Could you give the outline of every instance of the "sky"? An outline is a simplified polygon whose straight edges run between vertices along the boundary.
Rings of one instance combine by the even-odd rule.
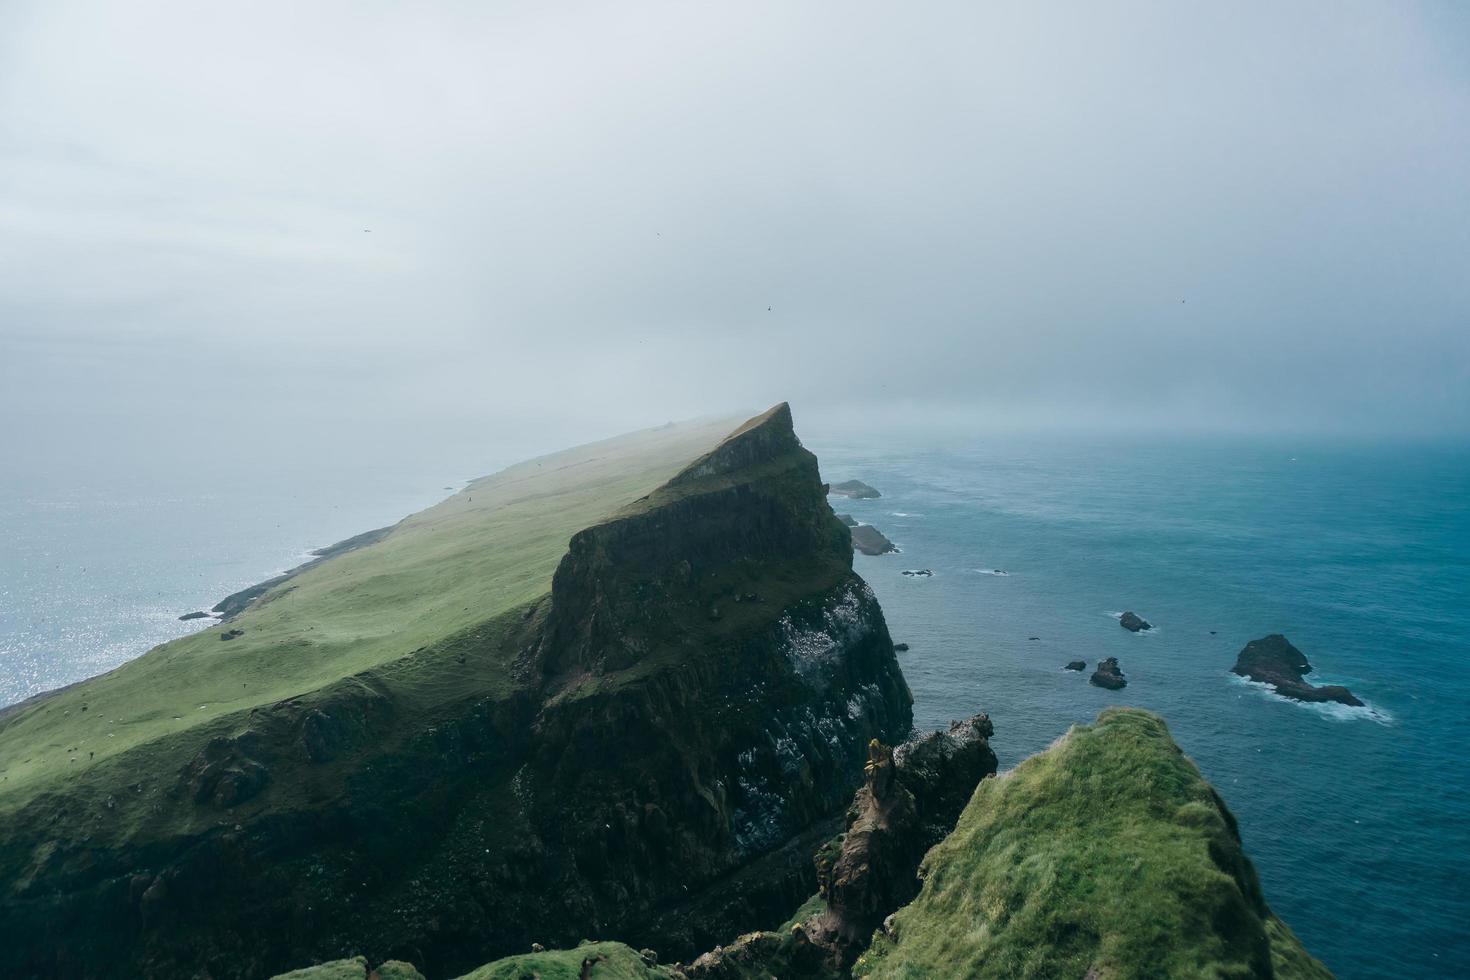
[[[285,451],[405,452],[429,440],[537,450],[677,418],[793,403],[799,418],[904,421],[956,429],[1307,433],[1470,438],[1470,13],[1453,2],[868,3],[175,3],[0,0],[0,452],[20,466],[82,451],[108,461],[198,445],[262,461]]]

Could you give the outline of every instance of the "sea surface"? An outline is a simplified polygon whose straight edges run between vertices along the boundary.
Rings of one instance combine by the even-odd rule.
[[[828,480],[863,479],[883,492],[879,500],[833,500],[835,508],[884,531],[903,553],[855,560],[880,599],[895,640],[912,645],[900,658],[915,698],[916,727],[936,728],[981,709],[991,714],[1001,766],[1011,766],[1110,704],[1129,704],[1156,711],[1234,811],[1272,907],[1339,977],[1458,978],[1470,977],[1470,707],[1470,447],[1322,445],[1216,439],[1201,443],[979,439],[932,447],[875,440],[815,446]],[[1348,685],[1368,707],[1312,706],[1288,701],[1228,673],[1245,642],[1272,633],[1287,635],[1316,668],[1309,681]],[[1087,683],[1096,660],[1116,656],[1129,685],[1114,693]],[[1131,609],[1156,626],[1150,633],[1130,634],[1114,618]],[[1086,674],[1061,669],[1072,658],[1089,662]],[[931,569],[933,577],[904,577],[903,569]]]
[[[903,553],[855,561],[881,600],[914,695],[917,727],[934,728],[981,710],[990,712],[1002,766],[1011,766],[1111,703],[1156,710],[1234,811],[1272,907],[1339,977],[1466,977],[1470,963],[1470,777],[1465,740],[1470,717],[1470,447],[1211,439],[1192,442],[1009,438],[823,437],[807,436],[828,480],[863,479],[882,490],[879,500],[832,500],[837,509],[880,528]],[[112,668],[161,642],[199,627],[176,618],[306,559],[306,552],[421,509],[494,466],[466,473],[431,464],[406,467],[368,459],[268,474],[180,465],[177,472],[0,473],[0,705]],[[1315,664],[1314,682],[1347,684],[1369,707],[1309,706],[1288,702],[1228,674],[1245,641],[1282,632]],[[1095,660],[1117,656],[1129,686],[1109,693],[1086,682]],[[1157,627],[1137,636],[1120,628],[1115,616],[1133,609]],[[1087,674],[1061,670],[1072,658],[1088,661]],[[903,569],[931,569],[932,578],[905,578]]]

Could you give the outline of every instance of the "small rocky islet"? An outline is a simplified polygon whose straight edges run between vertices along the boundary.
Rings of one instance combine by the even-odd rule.
[[[828,488],[828,495],[846,497],[850,499],[876,499],[882,496],[877,489],[861,481],[855,479],[832,484]]]
[[[1280,634],[1271,634],[1249,642],[1240,652],[1230,672],[1253,681],[1271,686],[1277,694],[1290,699],[1308,703],[1332,702],[1352,707],[1363,707],[1364,703],[1347,688],[1340,685],[1312,685],[1304,677],[1314,669],[1303,653]]]
[[[1120,668],[1117,658],[1109,657],[1099,662],[1096,669],[1088,680],[1092,685],[1111,690],[1118,690],[1126,687],[1127,681]]]
[[[1135,633],[1152,630],[1153,628],[1152,624],[1140,617],[1135,613],[1131,611],[1124,611],[1119,618],[1120,627]]]
[[[865,555],[876,556],[892,553],[897,553],[899,550],[892,541],[871,525],[861,524],[849,528],[854,548]]]

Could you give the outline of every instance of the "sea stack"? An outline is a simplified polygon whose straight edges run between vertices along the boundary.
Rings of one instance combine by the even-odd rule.
[[[874,556],[898,552],[897,546],[873,526],[864,524],[849,527],[854,548],[865,555]]]
[[[1147,631],[1153,628],[1150,623],[1131,611],[1124,611],[1119,620],[1121,626],[1130,631],[1136,633],[1143,631]]]
[[[880,492],[871,486],[858,480],[850,480],[841,483],[831,484],[828,490],[829,495],[842,496],[852,499],[875,499],[881,497]]]
[[[1118,690],[1124,688],[1127,682],[1119,667],[1117,658],[1111,657],[1100,661],[1095,671],[1090,678],[1090,683],[1096,686],[1111,690]]]
[[[1073,660],[1068,663],[1063,669],[1080,672],[1086,669],[1086,660]]]
[[[1313,670],[1305,655],[1280,634],[1273,634],[1251,641],[1242,649],[1232,670],[1236,674],[1257,682],[1268,684],[1281,696],[1309,703],[1333,702],[1351,706],[1363,706],[1363,702],[1355,696],[1345,687],[1338,685],[1315,686],[1304,680],[1305,675]]]

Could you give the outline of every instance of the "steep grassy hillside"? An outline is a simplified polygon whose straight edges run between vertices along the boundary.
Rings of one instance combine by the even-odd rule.
[[[22,707],[0,721],[0,752],[17,766],[0,807],[0,971],[26,976],[199,975],[254,978],[304,963],[362,955],[410,960],[438,977],[526,949],[612,933],[662,950],[695,949],[713,933],[772,920],[816,885],[808,858],[790,844],[822,832],[850,797],[869,738],[900,739],[911,725],[910,702],[877,601],[851,570],[851,539],[828,507],[814,457],[799,444],[784,404],[740,427],[676,427],[529,463],[479,483],[360,549],[335,556],[272,588],[228,625],[244,634],[224,642],[216,629],[164,647],[109,675]]]
[[[921,894],[876,935],[873,947],[858,962],[854,975],[873,978],[973,977],[977,978],[1062,977],[1119,980],[1126,978],[1321,978],[1330,976],[1268,909],[1225,804],[1173,742],[1161,718],[1133,709],[1108,709],[1093,726],[1076,727],[1051,747],[998,778],[982,782],[951,835],[925,857]]]
[[[325,561],[271,590],[232,622],[170,642],[111,672],[0,714],[0,814],[16,809],[50,784],[108,777],[98,769],[113,756],[165,736],[199,727],[230,713],[300,694],[445,639],[545,593],[570,536],[658,487],[739,424],[740,419],[721,419],[645,431],[529,461],[482,479],[430,509],[406,518],[378,543]],[[219,635],[229,628],[244,630],[243,636],[222,642]]]

